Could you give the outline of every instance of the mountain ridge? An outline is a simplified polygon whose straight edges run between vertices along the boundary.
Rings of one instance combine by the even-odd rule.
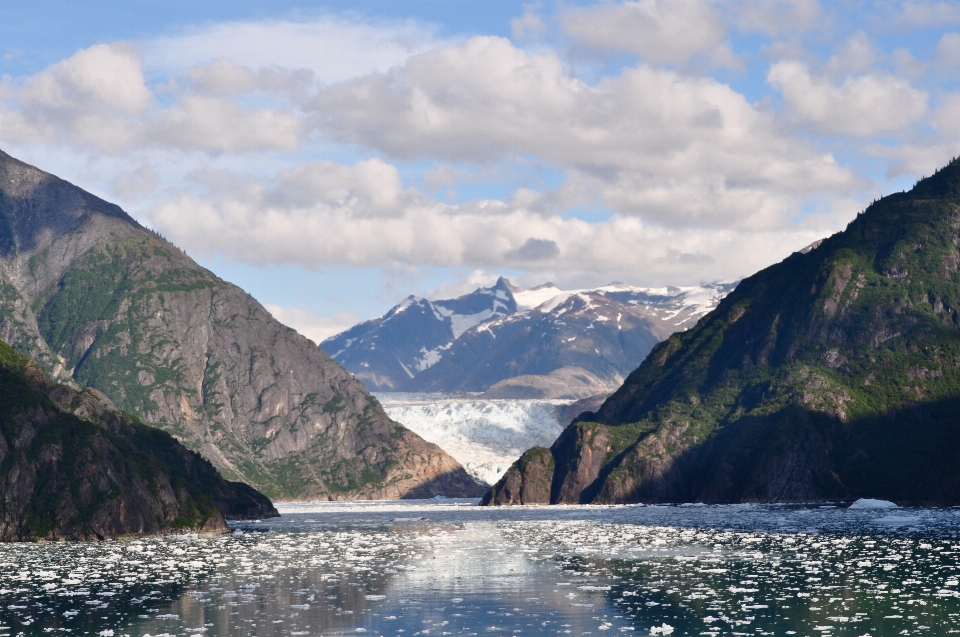
[[[846,500],[870,497],[916,504],[955,504],[960,501],[960,430],[954,417],[960,403],[960,165],[956,160],[907,192],[894,193],[872,204],[842,231],[745,279],[692,329],[662,341],[597,412],[579,415],[550,448],[529,450],[484,498],[486,504],[578,502],[744,502]]]
[[[639,288],[615,282],[599,288],[563,291],[550,282],[525,291],[501,276],[496,284],[453,299],[432,301],[411,295],[380,318],[365,321],[319,344],[348,370],[377,391],[434,392],[502,392],[507,385],[513,397],[577,399],[613,390],[653,345],[675,331],[690,327],[736,284],[716,284],[685,288]],[[550,376],[563,373],[581,379],[565,392]],[[475,312],[458,314],[455,309],[469,304]]]

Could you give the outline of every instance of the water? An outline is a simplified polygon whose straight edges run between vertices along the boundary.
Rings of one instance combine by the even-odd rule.
[[[283,518],[239,525],[237,534],[217,537],[178,537],[82,544],[8,544],[0,546],[0,635],[152,635],[614,635],[935,635],[960,634],[960,509],[849,510],[841,508],[773,506],[666,506],[479,508],[469,501],[295,504],[282,506]]]

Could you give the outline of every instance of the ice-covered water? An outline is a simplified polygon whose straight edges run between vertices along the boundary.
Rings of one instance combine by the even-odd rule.
[[[895,509],[780,506],[662,506],[481,508],[468,501],[285,504],[280,519],[240,524],[237,534],[215,537],[178,537],[95,543],[0,545],[0,635],[152,635],[573,635],[818,635],[822,636],[945,635],[960,631],[960,509]]]
[[[565,400],[482,399],[468,395],[397,393],[377,393],[377,397],[390,417],[413,431],[428,441],[436,444],[459,461],[470,474],[488,484],[495,484],[517,458],[526,450],[534,446],[550,446],[562,432],[561,415],[563,408],[573,401]]]

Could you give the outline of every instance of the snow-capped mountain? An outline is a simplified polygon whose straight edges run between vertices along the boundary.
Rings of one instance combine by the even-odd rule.
[[[322,348],[375,391],[484,392],[495,398],[578,398],[614,389],[641,362],[656,342],[693,325],[736,285],[722,283],[686,288],[641,288],[615,283],[595,289],[565,291],[551,284],[525,290],[514,287],[503,277],[495,285],[455,299],[433,301],[411,296],[381,318],[367,321],[321,343]]]
[[[506,279],[501,278],[491,288],[480,288],[472,293],[452,299],[433,301],[411,295],[381,317],[365,321],[322,342],[320,347],[373,391],[399,391],[410,387],[410,382],[441,359],[444,354],[463,333],[472,327],[485,321],[517,312],[517,306]]]

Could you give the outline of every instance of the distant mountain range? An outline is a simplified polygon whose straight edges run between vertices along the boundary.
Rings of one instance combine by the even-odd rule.
[[[366,321],[322,342],[320,347],[373,391],[436,392],[484,392],[490,398],[563,398],[576,399],[615,389],[657,343],[675,332],[689,329],[736,286],[730,282],[695,287],[641,288],[615,283],[594,289],[563,290],[549,283],[532,289],[520,289],[501,277],[494,286],[452,299],[436,300],[410,296],[381,317]]]
[[[662,341],[599,410],[579,415],[550,447],[527,450],[488,494],[484,503],[789,502],[878,498],[904,504],[960,505],[960,159],[905,192],[892,194],[872,204],[841,232],[746,279],[692,329]]]
[[[203,454],[227,478],[247,483],[277,499],[329,499],[469,496],[477,494],[478,486],[449,454],[388,418],[377,400],[356,380],[307,339],[279,323],[250,295],[198,265],[178,248],[143,227],[118,207],[0,151],[0,337],[36,361],[57,379],[100,390],[119,408],[169,432],[189,448]]]

